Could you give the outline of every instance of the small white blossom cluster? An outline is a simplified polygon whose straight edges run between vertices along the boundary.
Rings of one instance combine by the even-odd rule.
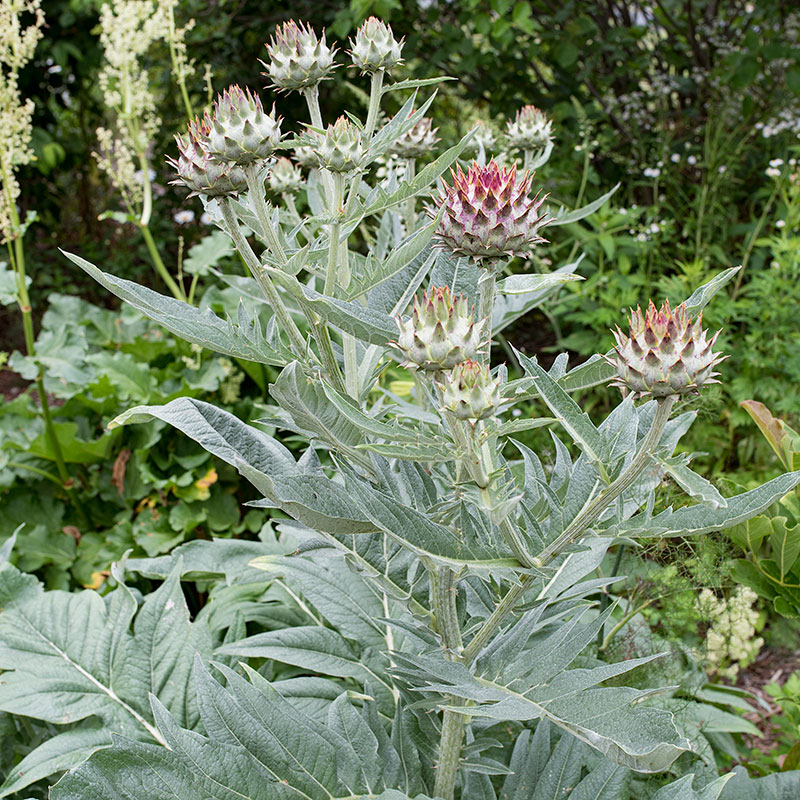
[[[750,587],[739,586],[732,595],[726,599],[720,599],[709,589],[703,589],[696,602],[696,609],[711,623],[707,633],[707,650],[706,655],[711,671],[733,680],[737,676],[739,669],[745,667],[754,661],[764,643],[764,639],[755,636],[759,613],[755,605],[758,595]]]
[[[95,155],[99,166],[121,193],[129,209],[141,200],[142,183],[131,178],[160,125],[160,120],[156,112],[157,101],[148,72],[141,62],[155,42],[163,41],[169,44],[178,78],[184,77],[193,71],[193,65],[186,59],[185,34],[193,26],[193,21],[183,28],[175,28],[174,10],[179,0],[109,0],[100,9],[100,41],[104,49],[105,65],[100,74],[99,81],[105,104],[115,117],[114,132],[103,127],[97,129],[98,151]]]
[[[770,160],[769,165],[765,172],[768,177],[774,178],[778,178],[781,176],[782,172],[781,168],[784,164],[784,160],[780,158],[777,158]]]
[[[17,218],[16,203],[20,190],[16,175],[16,168],[29,163],[33,155],[30,145],[34,105],[32,99],[23,100],[19,93],[18,82],[19,70],[31,60],[38,42],[42,35],[41,30],[44,24],[44,14],[40,7],[40,0],[0,0],[0,132],[0,229],[5,243],[20,234],[13,221]]]

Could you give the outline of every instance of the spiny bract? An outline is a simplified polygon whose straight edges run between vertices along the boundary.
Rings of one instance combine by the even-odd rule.
[[[354,65],[360,69],[362,73],[371,73],[380,70],[389,70],[401,63],[402,40],[398,42],[394,37],[391,27],[375,17],[369,17],[357,31],[355,39],[350,40],[351,49],[350,54]]]
[[[217,97],[212,114],[206,116],[205,120],[209,130],[207,141],[207,151],[218,160],[241,165],[263,160],[273,153],[281,138],[280,119],[275,117],[274,106],[271,115],[264,112],[260,98],[248,90],[243,90],[237,85],[232,85]]]
[[[414,159],[430,154],[439,139],[435,136],[439,128],[432,128],[432,119],[424,116],[416,122],[414,126],[395,141],[388,150],[389,153],[405,159]]]
[[[515,119],[507,122],[506,138],[510,147],[522,150],[533,150],[542,149],[548,146],[553,138],[552,128],[553,124],[544,112],[532,105],[526,105],[517,112]]]
[[[332,172],[345,173],[358,169],[365,156],[365,152],[360,131],[347,117],[341,116],[333,124],[328,126],[317,146],[316,155],[319,166]]]
[[[442,390],[442,407],[450,411],[459,419],[470,420],[484,419],[494,414],[501,400],[499,378],[493,378],[487,366],[474,360],[469,359],[458,364],[449,372],[444,374]]]
[[[266,75],[272,80],[272,85],[280,91],[302,90],[317,85],[328,76],[335,65],[333,59],[336,50],[327,46],[325,32],[318,38],[313,29],[302,22],[298,24],[291,20],[278,26],[271,40],[265,45],[270,58],[269,63],[262,62],[267,69]]]
[[[209,153],[207,149],[210,130],[207,121],[196,119],[189,123],[187,135],[175,137],[179,152],[178,160],[167,157],[168,162],[177,171],[177,177],[171,183],[185,186],[190,189],[190,196],[201,195],[212,197],[238,194],[246,189],[246,179],[243,169],[234,164],[219,161]]]
[[[545,241],[537,231],[550,220],[537,213],[546,196],[529,197],[532,175],[528,173],[517,180],[516,167],[502,168],[492,159],[487,166],[474,162],[465,174],[459,166],[457,173],[451,170],[452,185],[443,184],[437,204],[438,209],[444,206],[444,212],[436,233],[442,246],[450,249],[455,255],[468,257],[479,262],[487,261],[491,262],[506,257],[527,254],[534,244]]]
[[[617,342],[613,356],[606,359],[618,369],[613,384],[628,389],[640,397],[663,397],[695,391],[705,384],[716,383],[714,367],[726,357],[712,351],[719,332],[709,339],[702,325],[702,313],[693,321],[689,316],[683,303],[672,311],[667,300],[659,311],[651,300],[645,315],[640,308],[630,311],[630,335],[626,336],[618,327],[613,333]]]
[[[473,359],[484,352],[488,343],[485,339],[486,320],[475,322],[467,300],[463,295],[453,297],[448,286],[430,288],[423,296],[421,301],[415,297],[411,318],[405,321],[398,317],[400,332],[397,341],[392,343],[406,358],[405,366],[426,371],[445,371],[468,359]]]

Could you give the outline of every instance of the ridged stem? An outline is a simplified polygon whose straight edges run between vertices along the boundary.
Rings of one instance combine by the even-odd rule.
[[[577,516],[560,537],[537,558],[533,559],[533,566],[540,567],[552,561],[564,548],[574,541],[625,491],[639,478],[649,464],[652,455],[660,441],[676,399],[672,396],[659,400],[654,420],[637,453],[628,468],[582,512]],[[462,659],[468,666],[491,640],[500,628],[507,615],[512,612],[536,577],[528,572],[520,577],[520,582],[510,589],[490,616],[463,650]]]
[[[251,273],[259,285],[281,326],[286,332],[293,348],[297,355],[303,357],[306,350],[305,340],[285,306],[277,290],[269,276],[265,272],[258,258],[246,238],[242,233],[230,198],[221,198],[220,206],[227,231],[233,240],[235,246],[244,259]]]
[[[258,219],[266,235],[268,249],[277,262],[281,265],[285,265],[288,260],[276,230],[271,219],[264,195],[264,186],[259,177],[259,167],[257,162],[246,165],[244,171],[248,188],[248,192]]]
[[[659,443],[677,397],[672,395],[658,400],[656,411],[651,427],[645,436],[640,447],[629,466],[619,477],[596,497],[538,557],[534,559],[534,566],[541,567],[553,560],[563,549],[581,536],[617,498],[635,483],[650,462],[653,451]]]
[[[303,94],[306,100],[312,126],[317,129],[324,130],[324,126],[319,105],[319,93],[318,84],[304,90]],[[320,170],[320,174],[327,201],[331,198],[333,190],[330,174],[324,170]]]
[[[436,623],[447,657],[453,660],[460,660],[462,641],[456,606],[456,591],[453,571],[446,567],[439,567],[431,571],[433,609]],[[434,797],[452,800],[460,761],[464,731],[465,715],[446,709],[443,713],[434,791]],[[450,696],[448,700],[449,705],[456,706],[464,703],[462,699]]]

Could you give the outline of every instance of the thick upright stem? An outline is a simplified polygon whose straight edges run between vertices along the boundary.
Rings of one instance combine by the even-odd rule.
[[[416,229],[416,199],[413,195],[407,199],[405,212],[406,220],[406,230],[407,234],[413,233]],[[411,158],[407,160],[406,165],[405,181],[409,183],[413,180],[416,174],[416,159]]]
[[[496,289],[496,275],[497,265],[490,263],[488,267],[482,269],[478,284],[479,299],[478,304],[478,318],[487,320],[484,336],[490,343],[492,339],[492,320]],[[486,352],[481,358],[484,363],[490,364],[491,343],[486,347]]]
[[[291,317],[270,277],[265,272],[258,258],[242,233],[237,220],[229,198],[223,198],[220,203],[226,230],[233,240],[235,247],[244,259],[253,276],[258,283],[281,325],[282,329],[286,331],[293,349],[301,357],[305,354],[306,348],[305,340]]]
[[[637,453],[628,468],[582,512],[578,515],[562,534],[537,558],[533,559],[533,565],[539,567],[549,563],[574,541],[625,491],[640,477],[650,462],[652,454],[658,446],[676,399],[671,396],[659,400],[654,420]],[[491,615],[464,649],[462,655],[463,660],[468,666],[499,630],[508,614],[512,612],[536,577],[526,573],[520,577],[520,582],[510,589]]]
[[[628,468],[610,485],[597,496],[538,557],[534,561],[534,566],[541,567],[553,560],[563,549],[581,536],[622,493],[632,486],[649,464],[653,452],[660,440],[677,396],[669,396],[658,400],[656,412],[650,429],[644,438],[640,447]]]
[[[308,108],[312,126],[323,131],[324,127],[319,104],[319,93],[318,86],[313,86],[304,90],[303,94],[306,100]],[[333,190],[330,174],[324,170],[321,170],[321,179],[327,200],[331,198]]]
[[[453,572],[447,567],[438,567],[435,572],[431,571],[433,608],[437,627],[447,656],[453,660],[459,660],[461,656],[462,640],[456,606],[456,592]],[[460,761],[464,730],[465,716],[455,711],[446,710],[443,715],[435,782],[434,795],[445,800],[452,800]],[[449,697],[448,702],[454,707],[464,702],[459,698]]]
[[[245,167],[245,175],[247,182],[249,196],[252,201],[256,215],[264,231],[267,241],[267,245],[273,258],[281,265],[286,264],[288,260],[276,230],[271,219],[264,195],[264,187],[259,177],[259,167],[257,163],[251,163]]]

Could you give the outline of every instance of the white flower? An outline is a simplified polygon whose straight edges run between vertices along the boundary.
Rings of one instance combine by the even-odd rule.
[[[625,215],[628,213],[626,208],[621,208],[620,207],[619,212],[621,215]]]
[[[769,161],[769,166],[772,167],[779,167],[783,165],[784,163],[783,159],[779,158],[776,158]]]
[[[725,173],[727,169],[726,165],[720,165],[718,168],[718,172],[719,174],[723,174]]]
[[[657,178],[661,175],[661,171],[658,167],[653,168],[648,167],[643,170],[643,176],[650,178]]]
[[[782,219],[780,219],[775,222],[776,227],[781,228],[785,227],[786,223],[786,221]]]
[[[750,14],[754,13],[755,9],[755,5],[752,3],[747,3],[744,8],[745,12],[748,14]]]
[[[174,214],[173,218],[176,223],[180,225],[188,224],[194,221],[195,217],[195,212],[191,210],[181,210]]]
[[[520,408],[516,408],[512,409],[512,416],[517,417],[521,416],[522,412]]]
[[[208,212],[204,212],[200,218],[200,223],[204,225],[211,225],[214,221],[212,216]]]
[[[697,157],[693,155],[689,155],[687,158],[687,163],[690,165],[695,165],[697,162]]]
[[[681,157],[679,153],[674,153],[670,156],[670,160],[674,163],[676,163],[680,162],[681,158]]]
[[[142,185],[144,184],[144,171],[140,169],[133,172],[133,177],[137,184]],[[149,182],[153,182],[156,177],[156,172],[153,168],[149,168],[147,173]]]
[[[778,168],[768,167],[765,171],[765,173],[768,177],[775,178],[780,178],[781,172]]]
[[[648,229],[650,233],[656,234],[660,232],[660,228],[659,223],[655,222],[650,225]]]

